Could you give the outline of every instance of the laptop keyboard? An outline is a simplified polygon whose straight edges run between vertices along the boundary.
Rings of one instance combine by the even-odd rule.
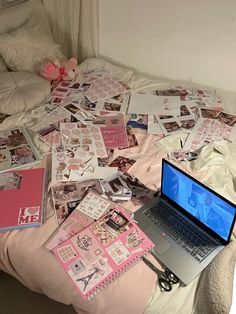
[[[167,205],[162,202],[152,208],[145,211],[145,215],[158,225],[172,238],[182,247],[198,261],[200,262],[217,246],[214,242],[204,235],[196,228],[190,223],[186,220],[180,216],[172,209]]]

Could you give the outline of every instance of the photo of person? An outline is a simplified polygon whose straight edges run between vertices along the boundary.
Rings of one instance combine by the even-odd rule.
[[[8,172],[4,173],[1,173],[0,176],[0,190],[6,190],[19,189],[21,184],[22,176],[18,174],[15,172]]]
[[[96,104],[89,101],[90,100],[85,97],[82,102],[81,104],[82,108],[86,109],[84,110],[88,110],[95,109],[96,108]]]
[[[217,119],[220,113],[218,110],[209,109],[201,108],[201,116],[204,118]]]
[[[175,121],[171,122],[165,122],[164,121],[163,126],[169,134],[170,133],[177,131],[181,129],[177,122]]]
[[[128,225],[129,222],[127,218],[120,213],[116,211],[114,211],[110,216],[108,220],[105,223],[109,226],[116,231],[117,231],[124,228],[124,227]]]
[[[63,107],[73,114],[75,114],[79,112],[80,112],[82,111],[73,104],[71,103],[68,104]]]
[[[12,157],[12,161],[14,165],[14,163],[21,164],[25,164],[33,162],[37,159],[36,158],[32,150],[29,145],[25,145],[18,147],[10,151]]]
[[[228,125],[232,127],[235,125],[236,121],[236,116],[223,112],[220,112],[219,116],[218,114],[217,120]]]
[[[192,129],[195,125],[196,124],[195,120],[191,119],[189,120],[183,120],[179,121],[181,122],[181,128],[188,129]]]
[[[13,129],[11,130],[10,131],[10,135],[8,135],[8,146],[11,147],[16,147],[20,145],[27,144],[27,141],[24,134],[23,133],[20,129]]]
[[[121,107],[121,104],[106,102],[104,102],[102,110],[113,111],[120,111]]]
[[[188,109],[185,105],[181,105],[180,108],[180,116],[186,116],[191,114]]]

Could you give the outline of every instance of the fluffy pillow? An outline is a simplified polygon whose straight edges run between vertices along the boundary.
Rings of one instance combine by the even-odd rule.
[[[0,113],[10,115],[21,112],[28,111],[34,108],[40,104],[50,92],[50,83],[36,74],[23,72],[7,72],[3,73],[0,73]]]
[[[42,65],[48,62],[57,57],[58,58],[64,60],[65,58],[61,50],[60,46],[55,43],[51,35],[52,34],[47,34],[40,29],[40,25],[34,23],[31,17],[23,25],[16,29],[8,33],[0,35],[0,53],[9,69],[13,71],[32,72],[39,73]]]
[[[0,55],[0,73],[3,72],[7,72],[8,70],[8,69],[4,61]]]

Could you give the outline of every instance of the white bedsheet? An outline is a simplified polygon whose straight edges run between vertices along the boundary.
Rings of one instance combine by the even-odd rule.
[[[22,230],[17,230],[0,234],[0,269],[14,276],[30,289],[44,294],[53,299],[66,304],[72,304],[78,313],[105,314],[119,314],[123,313],[136,314],[142,313],[146,310],[145,314],[156,313],[168,314],[173,313],[192,313],[195,297],[195,293],[198,282],[198,277],[188,287],[180,287],[176,286],[170,294],[161,292],[156,284],[156,276],[144,263],[140,262],[89,301],[83,301],[74,288],[69,278],[51,253],[41,246],[56,227],[55,219],[51,214],[41,228]],[[236,154],[236,150],[233,145],[227,149],[227,155],[215,155],[212,147],[208,148],[211,152],[207,152],[196,162],[189,165],[195,175],[202,178],[227,196],[236,201],[234,185],[234,180],[236,173],[236,167],[232,162]],[[141,155],[131,173],[142,181],[151,189],[157,189],[160,185],[160,168],[161,158],[166,155],[153,143],[159,138],[154,135],[146,135],[141,132],[137,134],[140,145],[140,149],[123,150],[119,152],[127,156],[138,153]],[[84,61],[80,68],[82,72],[90,71],[103,67],[112,71],[113,75],[125,82],[135,91],[149,92],[158,88],[167,88],[172,86],[173,82],[161,79],[151,80],[135,74],[131,71],[123,69],[98,59],[89,59]],[[29,114],[16,114],[8,118],[0,125],[0,129],[18,125],[30,125],[32,121]],[[226,103],[230,110],[235,101],[235,96],[229,95],[230,101]],[[38,141],[41,150],[45,151],[45,146]],[[222,173],[227,175],[222,179]]]

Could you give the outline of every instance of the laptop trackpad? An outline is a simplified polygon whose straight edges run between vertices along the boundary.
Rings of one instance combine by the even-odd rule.
[[[169,242],[165,239],[163,237],[161,234],[161,233],[155,231],[154,229],[150,228],[151,229],[145,230],[145,234],[153,241],[155,245],[155,249],[160,255],[162,254],[168,249],[172,246],[170,242]]]

